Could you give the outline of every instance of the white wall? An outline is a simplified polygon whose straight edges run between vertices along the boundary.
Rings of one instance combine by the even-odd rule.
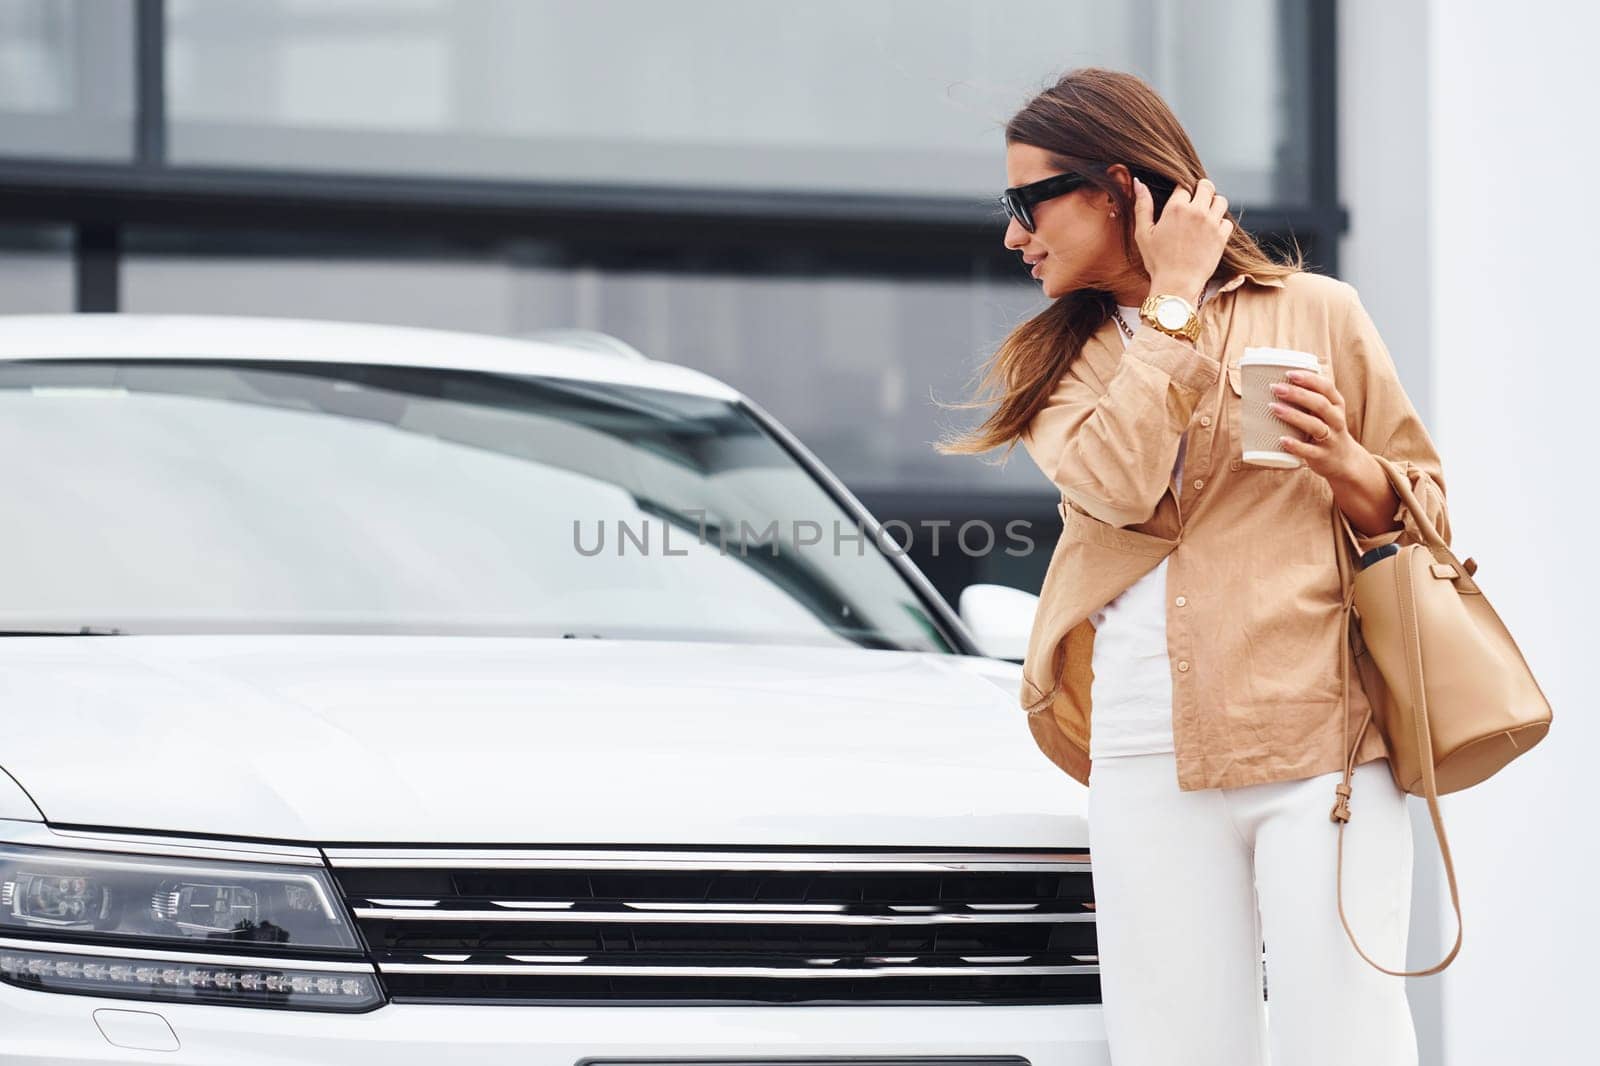
[[[1595,177],[1600,158],[1594,139],[1596,9],[1590,5],[1538,0],[1517,4],[1432,0],[1431,99],[1434,152],[1431,241],[1436,420],[1455,466],[1451,506],[1463,550],[1480,558],[1479,579],[1523,649],[1556,714],[1547,741],[1493,780],[1450,801],[1469,938],[1445,983],[1447,1047],[1451,1064],[1593,1061],[1594,965],[1600,942],[1593,909],[1600,843],[1591,812],[1600,729],[1584,677],[1597,652],[1580,646],[1600,630],[1591,612],[1600,587],[1585,545],[1597,518],[1589,474],[1600,385],[1595,359],[1600,335],[1575,321],[1600,303],[1590,291],[1600,237]]]
[[[1351,227],[1341,246],[1341,276],[1357,287],[1396,364],[1406,392],[1421,413],[1441,453],[1448,495],[1454,495],[1453,469],[1448,442],[1441,439],[1433,409],[1431,244],[1427,189],[1431,174],[1427,66],[1417,59],[1426,52],[1429,19],[1421,0],[1398,3],[1356,0],[1339,8],[1339,90],[1340,190],[1351,215]],[[1445,942],[1438,920],[1441,899],[1449,900],[1426,802],[1410,800],[1415,854],[1412,928],[1408,943],[1407,969],[1426,969],[1441,959],[1454,937]],[[1440,1066],[1444,1061],[1443,982],[1436,976],[1404,979],[1418,1039],[1420,1066]]]
[[[1600,834],[1590,820],[1590,754],[1600,750],[1600,725],[1590,711],[1582,666],[1597,655],[1579,642],[1600,630],[1587,611],[1600,593],[1595,567],[1582,558],[1597,515],[1586,470],[1600,381],[1595,362],[1600,335],[1576,322],[1600,301],[1588,293],[1600,236],[1600,197],[1591,191],[1600,153],[1593,141],[1595,8],[1550,0],[1530,0],[1513,8],[1483,0],[1353,0],[1342,6],[1341,63],[1346,201],[1353,215],[1344,273],[1368,298],[1408,386],[1441,450],[1457,554],[1480,560],[1479,581],[1521,646],[1555,713],[1550,738],[1489,782],[1443,800],[1467,929],[1461,954],[1442,976],[1411,981],[1414,1012],[1423,1015],[1437,996],[1445,1060],[1453,1065],[1592,1062],[1590,1009],[1599,941],[1591,901],[1600,867]],[[1414,938],[1448,946],[1455,929],[1446,898],[1435,901],[1446,936],[1415,928]],[[1435,871],[1440,861],[1419,844]]]

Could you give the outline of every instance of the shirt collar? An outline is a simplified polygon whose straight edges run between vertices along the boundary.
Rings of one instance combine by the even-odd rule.
[[[1222,285],[1215,295],[1219,296],[1240,287],[1247,279],[1259,285],[1275,288],[1283,288],[1286,284],[1281,276],[1258,275],[1248,272],[1241,272]],[[1121,350],[1118,346],[1114,346],[1111,341],[1119,331],[1113,320],[1109,317],[1091,334],[1091,339],[1097,340],[1103,343],[1108,353],[1114,353]]]
[[[1242,272],[1225,283],[1218,291],[1218,295],[1229,292],[1241,286],[1247,278],[1257,284],[1279,288],[1285,287],[1283,277],[1260,275],[1248,272]]]

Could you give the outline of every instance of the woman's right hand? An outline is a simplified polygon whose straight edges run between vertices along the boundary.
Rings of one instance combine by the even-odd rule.
[[[1164,205],[1159,221],[1154,219],[1153,198],[1148,186],[1134,178],[1134,234],[1146,270],[1152,281],[1151,293],[1171,293],[1197,303],[1207,281],[1213,276],[1233,229],[1234,223],[1226,217],[1227,203],[1209,179],[1202,178],[1192,196],[1180,183]]]

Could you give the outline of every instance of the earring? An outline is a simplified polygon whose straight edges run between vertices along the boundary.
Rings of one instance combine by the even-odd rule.
[[[1109,212],[1109,217],[1115,218],[1117,213],[1114,209]]]

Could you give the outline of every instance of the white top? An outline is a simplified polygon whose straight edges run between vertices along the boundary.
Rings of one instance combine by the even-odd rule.
[[[1174,751],[1172,724],[1172,685],[1166,628],[1168,557],[1163,557],[1157,566],[1089,617],[1096,630],[1092,659],[1090,759]],[[1187,443],[1187,431],[1181,436],[1173,473],[1174,482],[1181,478]],[[1119,306],[1119,313],[1134,331],[1141,326],[1137,307]],[[1215,281],[1206,287],[1202,303],[1215,292]],[[1119,329],[1118,334],[1126,345],[1129,338]]]

